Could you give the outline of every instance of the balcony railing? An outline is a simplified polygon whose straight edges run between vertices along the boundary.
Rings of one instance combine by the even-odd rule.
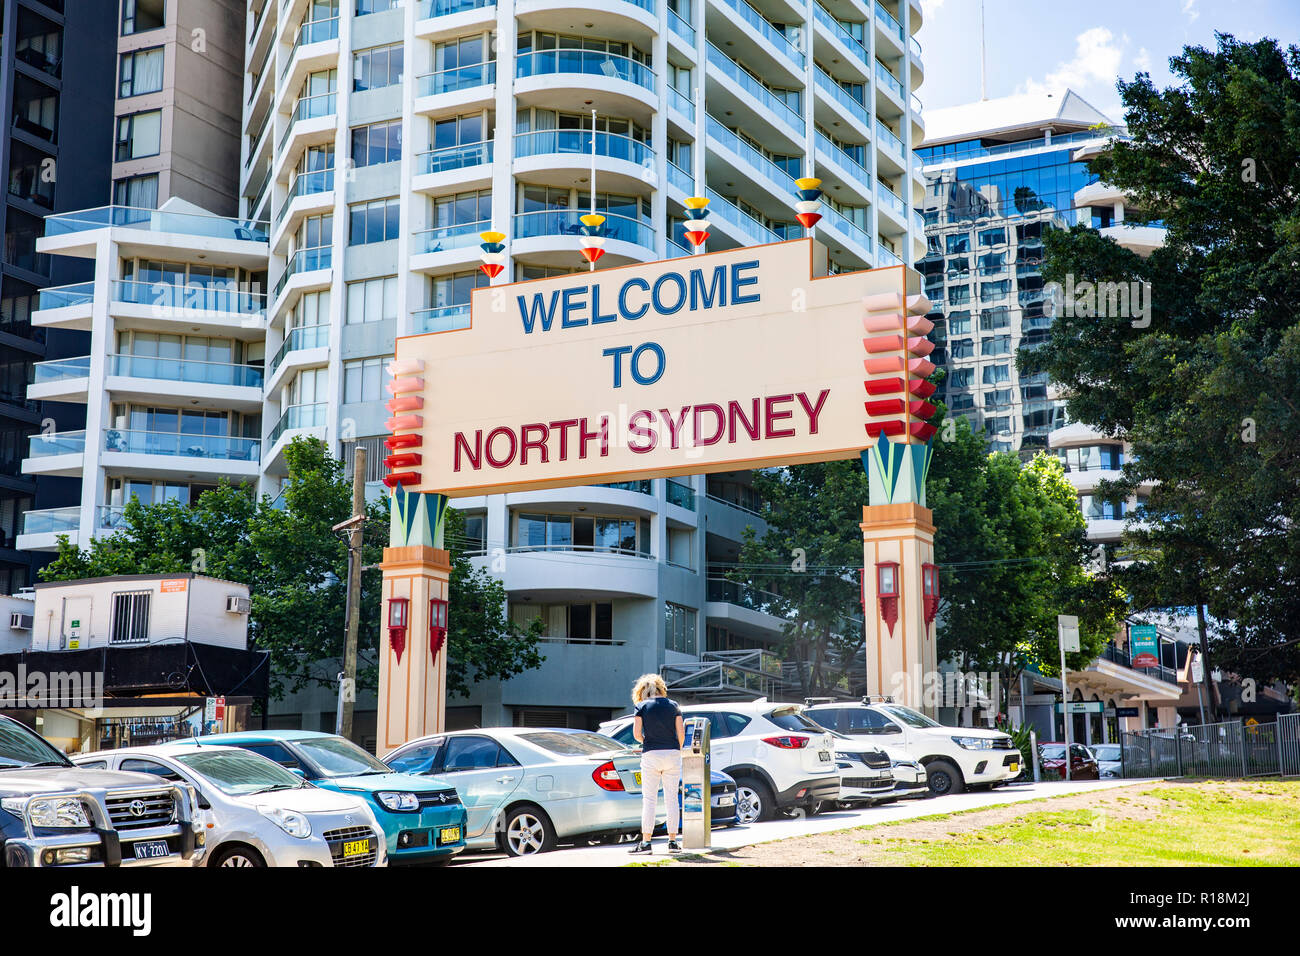
[[[494,84],[496,80],[496,60],[491,60],[421,75],[417,79],[417,95],[422,97],[441,94],[474,87]]]
[[[297,121],[332,116],[336,113],[337,92],[325,92],[299,98],[291,113],[289,121],[277,146],[277,154],[283,151],[286,143],[290,139]]]
[[[593,487],[599,487],[634,492],[647,495],[653,494],[653,488],[651,479],[640,479],[629,481],[597,484]]]
[[[596,51],[569,49],[558,49],[521,53],[516,56],[516,78],[556,74],[579,74],[603,76],[610,79],[619,79],[653,91],[655,74],[647,65],[627,57]]]
[[[329,326],[325,324],[310,326],[302,326],[291,329],[269,364],[267,371],[268,375],[273,374],[290,352],[307,349],[327,347],[329,339]]]
[[[695,511],[697,506],[695,492],[690,486],[671,479],[665,479],[667,502],[687,510]]]
[[[904,32],[901,24],[877,1],[875,5],[875,13],[877,20],[882,26],[887,34],[894,36],[901,46],[904,42]]]
[[[278,298],[290,278],[295,275],[306,272],[330,269],[332,264],[332,246],[321,246],[298,250],[287,260],[285,269],[277,281],[272,298]]]
[[[90,304],[94,297],[94,282],[90,281],[62,286],[44,288],[39,291],[38,300],[38,310],[45,310]]]
[[[688,197],[694,195],[694,180],[691,174],[681,169],[670,161],[666,165],[668,183],[681,191]]]
[[[29,436],[28,458],[34,459],[67,454],[84,454],[86,443],[86,431],[79,431],[44,433]]]
[[[202,312],[215,312],[263,316],[266,304],[265,294],[244,288],[233,282],[219,282],[209,285],[193,283],[185,284],[162,280],[150,281],[125,279],[112,281],[112,301],[153,307],[161,317],[180,317]]]
[[[832,161],[843,164],[845,169],[855,177],[854,185],[859,187],[869,193],[867,188],[870,178],[864,165],[824,134],[818,131],[815,140],[816,147],[820,156],[827,157]]]
[[[801,134],[805,128],[802,116],[752,75],[711,43],[709,43],[707,49],[708,62],[714,65],[729,79],[781,119],[789,123]]]
[[[78,531],[80,523],[80,508],[75,506],[27,511],[22,516],[21,534],[27,535],[38,534],[69,534]]]
[[[581,130],[539,130],[515,134],[515,158],[554,154],[574,154],[591,156],[593,144],[591,131]],[[648,144],[624,135],[601,132],[595,132],[595,153],[600,156],[626,161],[641,166],[653,164],[655,152]]]
[[[903,260],[881,243],[877,248],[877,266],[882,267],[904,265]]]
[[[797,49],[790,40],[744,0],[722,0],[723,4],[730,9],[739,17],[739,21],[764,38],[800,71],[804,69],[806,62],[804,53]]]
[[[297,36],[283,67],[280,76],[281,81],[292,67],[298,49],[302,46],[338,38],[339,20],[337,16],[333,18],[307,21],[301,24]]]
[[[59,381],[63,381],[88,377],[91,361],[90,356],[79,357],[45,361],[34,363],[32,367],[32,385],[38,385]]]
[[[414,254],[433,253],[465,248],[479,245],[479,233],[491,229],[490,219],[472,222],[454,224],[436,227],[414,233],[412,250]]]
[[[836,81],[818,66],[815,73],[815,83],[817,88],[821,90],[846,110],[868,130],[871,126],[871,118],[866,106],[857,100]]]
[[[764,244],[780,241],[781,237],[761,222],[739,208],[710,187],[706,189],[706,194],[710,201],[708,212],[734,227],[756,244]]]
[[[45,218],[45,235],[48,237],[110,227],[118,227],[202,237],[267,242],[267,222],[255,221],[116,205],[52,215]]]
[[[298,173],[290,186],[284,202],[276,216],[277,224],[282,220],[294,200],[304,196],[320,194],[334,190],[334,169],[330,168]]]
[[[900,102],[906,102],[906,95],[902,83],[881,63],[878,60],[875,64],[875,72],[878,83],[883,85],[888,89],[893,92]]]
[[[695,28],[677,13],[670,9],[668,15],[670,29],[690,47],[694,50],[696,39]]]
[[[123,505],[109,505],[107,506],[97,506],[95,520],[97,529],[104,530],[117,530],[125,525]]]
[[[866,48],[859,40],[854,37],[823,7],[818,2],[814,7],[814,17],[816,22],[820,23],[843,43],[851,52],[865,63],[870,64],[870,56]]]
[[[117,376],[260,389],[263,383],[263,369],[258,366],[190,360],[184,360],[125,354],[108,356],[108,374]]]
[[[271,431],[266,441],[268,447],[273,446],[278,439],[286,430],[325,426],[327,416],[327,405],[323,403],[292,406],[285,410],[280,419]]]
[[[412,326],[413,334],[419,334],[466,329],[470,327],[470,305],[467,303],[432,307],[412,312]]]
[[[873,245],[870,235],[856,223],[840,213],[828,204],[824,203],[820,210],[823,216],[822,225],[828,226],[848,242],[855,243],[868,253],[872,251]]]
[[[104,429],[104,448],[106,452],[198,458],[231,461],[258,461],[261,440],[241,437],[136,430]]]
[[[562,210],[556,209],[517,214],[514,218],[514,239],[550,236],[580,236],[582,227],[580,218],[587,210]],[[649,249],[655,248],[655,231],[650,225],[634,218],[617,214],[602,213],[607,217],[602,226],[602,234],[605,238],[631,243]]]
[[[683,114],[692,125],[695,121],[695,103],[683,92],[671,86],[668,89],[668,97],[670,106]]]
[[[491,164],[494,156],[494,141],[488,140],[479,142],[446,147],[425,151],[417,155],[416,174],[432,174]]]
[[[894,153],[895,153],[901,158],[903,154],[903,148],[901,140],[881,121],[877,118],[876,125],[877,138],[882,142]]]
[[[895,194],[888,186],[878,182],[876,186],[875,194],[882,205],[896,212],[900,218],[906,218],[906,206],[903,200]]]
[[[922,46],[914,35],[908,38],[908,45],[914,58],[919,60],[922,55]]]
[[[782,601],[779,595],[719,577],[709,577],[706,583],[706,598],[709,602],[728,603],[752,610],[779,616],[778,610]]]
[[[694,255],[693,251],[682,245],[672,238],[668,237],[666,245],[666,258],[670,259],[675,258]]]
[[[418,0],[416,19],[427,19],[460,13],[495,5],[495,0]]]
[[[1127,650],[1120,648],[1113,642],[1109,642],[1099,657],[1127,668],[1147,674],[1172,684],[1178,684],[1176,671],[1162,665],[1145,668],[1135,668],[1132,663],[1131,656]]]
[[[793,195],[796,190],[795,177],[710,116],[707,120],[707,130],[708,134],[745,161],[753,171],[767,178],[778,192],[784,195]]]

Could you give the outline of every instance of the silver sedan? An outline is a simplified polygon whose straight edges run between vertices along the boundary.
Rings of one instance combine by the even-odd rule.
[[[561,728],[491,728],[438,734],[413,740],[382,758],[397,773],[436,775],[454,785],[467,810],[467,849],[499,849],[513,857],[552,850],[558,844],[617,838],[639,831],[641,806],[639,756],[616,741],[593,732]]]

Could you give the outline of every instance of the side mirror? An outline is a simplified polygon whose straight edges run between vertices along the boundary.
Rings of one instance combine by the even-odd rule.
[[[300,778],[305,779],[305,772],[300,768],[295,767],[286,768],[293,774]]]
[[[882,728],[881,732],[885,734],[901,734],[903,729],[896,724],[890,723]]]

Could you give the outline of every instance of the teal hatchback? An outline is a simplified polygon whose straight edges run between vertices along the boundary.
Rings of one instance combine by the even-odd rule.
[[[236,746],[263,755],[322,788],[365,797],[384,831],[389,864],[445,864],[465,848],[467,813],[454,787],[437,778],[396,773],[351,741],[336,735],[309,731],[271,730],[218,734],[199,738],[198,743]],[[346,866],[355,858],[360,864],[370,851],[368,840],[379,836],[343,832],[325,835],[336,864]]]

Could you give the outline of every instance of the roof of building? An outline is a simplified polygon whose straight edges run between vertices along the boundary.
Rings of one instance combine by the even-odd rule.
[[[73,586],[115,581],[134,582],[141,582],[184,579],[189,580],[208,580],[243,588],[249,588],[245,583],[192,572],[176,572],[172,573],[115,575],[79,579],[59,580],[35,582],[32,585],[33,589],[38,590],[49,588]]]
[[[1022,94],[984,100],[953,107],[929,110],[924,113],[926,136],[922,147],[979,138],[1012,141],[1025,138],[1024,133],[1039,134],[1046,126],[1061,133],[1085,130],[1098,124],[1113,125],[1110,119],[1069,88],[1054,91]]]

